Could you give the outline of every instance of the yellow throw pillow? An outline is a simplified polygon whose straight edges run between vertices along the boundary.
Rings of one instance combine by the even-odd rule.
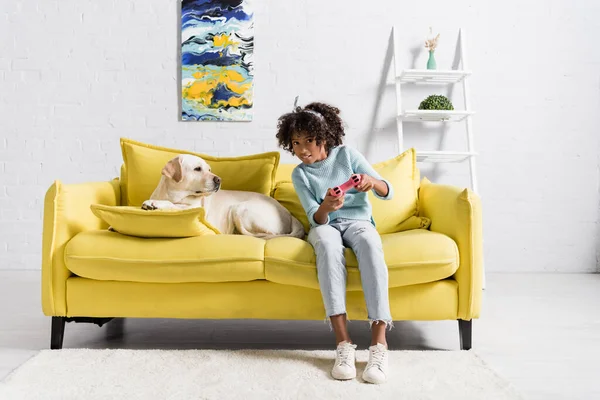
[[[377,230],[380,234],[399,232],[404,230],[430,227],[427,221],[418,216],[418,200],[419,172],[416,165],[416,150],[412,148],[391,159],[373,165],[374,169],[385,179],[390,182],[394,189],[394,194],[391,200],[382,200],[376,197],[373,193],[369,191],[369,200],[372,206],[373,217],[376,224]]]
[[[381,234],[397,232],[414,229],[427,229],[430,225],[430,220],[424,217],[418,217],[418,202],[419,172],[416,166],[416,153],[414,149],[410,149],[393,158],[373,165],[374,169],[385,179],[391,183],[394,189],[394,197],[390,200],[380,200],[369,191],[369,200],[372,206],[374,219],[377,231]],[[310,227],[305,212],[295,191],[292,182],[283,180],[277,183],[273,192],[273,197],[279,202],[295,217],[302,222],[307,233]]]
[[[222,179],[222,189],[257,192],[269,196],[274,188],[275,177],[280,157],[280,152],[270,152],[252,155],[236,157],[218,157],[187,151],[156,146],[122,138],[121,147],[125,166],[122,170],[122,183],[125,187],[126,201],[123,205],[139,206],[148,199],[160,181],[161,171],[168,161],[180,154],[191,154],[201,157],[211,166],[212,172]]]
[[[397,227],[395,232],[400,232],[408,230],[417,229],[429,229],[431,224],[431,220],[426,217],[416,216],[412,216],[400,223]]]
[[[96,216],[104,221],[116,231],[126,235],[148,238],[161,237],[187,237],[219,234],[220,232],[205,220],[205,210],[201,208],[194,208],[182,210],[144,210],[138,207],[124,206],[110,206],[95,204],[90,206],[92,211]]]

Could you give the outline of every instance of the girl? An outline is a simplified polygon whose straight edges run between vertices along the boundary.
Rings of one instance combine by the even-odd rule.
[[[356,378],[355,357],[355,346],[350,339],[346,324],[346,286],[347,274],[344,255],[344,246],[350,247],[357,257],[372,335],[368,363],[362,375],[365,382],[382,383],[386,381],[388,365],[385,328],[392,325],[388,296],[388,271],[385,263],[380,236],[375,228],[367,193],[371,189],[377,197],[385,200],[392,199],[393,187],[375,171],[360,152],[341,144],[345,134],[339,108],[316,102],[303,107],[294,107],[294,111],[279,117],[277,138],[281,147],[295,155],[302,161],[292,172],[293,183],[311,226],[307,239],[315,249],[318,279],[326,312],[335,333],[337,347],[332,376],[336,379],[344,380]],[[357,187],[338,197],[333,196],[332,188],[343,183],[355,174],[361,176],[361,181]]]

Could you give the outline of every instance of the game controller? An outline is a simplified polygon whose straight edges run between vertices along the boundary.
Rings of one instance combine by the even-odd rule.
[[[342,184],[333,188],[332,190],[335,197],[339,197],[350,189],[356,187],[361,181],[361,176],[359,175],[353,175],[349,180]]]

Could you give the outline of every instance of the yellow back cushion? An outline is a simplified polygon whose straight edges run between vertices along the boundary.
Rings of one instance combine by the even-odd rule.
[[[393,158],[373,165],[374,169],[394,187],[394,197],[390,200],[380,200],[369,191],[369,198],[373,211],[373,217],[378,232],[382,234],[429,227],[430,221],[426,218],[418,216],[418,200],[419,172],[416,166],[416,153],[414,149],[410,149]],[[282,180],[277,183],[273,192],[273,197],[289,210],[304,226],[307,233],[309,229],[308,219],[290,180],[292,166],[289,173],[285,169],[285,174],[278,174],[278,178],[288,180]]]
[[[374,169],[385,179],[390,182],[394,189],[394,195],[392,199],[387,201],[379,199],[370,191],[368,196],[372,206],[372,211],[378,232],[382,234],[403,231],[402,223],[408,224],[409,229],[413,229],[421,226],[421,220],[417,217],[418,211],[418,170],[416,166],[416,151],[412,148],[391,159],[373,165]]]
[[[129,207],[109,206],[94,204],[90,208],[96,216],[104,221],[116,231],[126,235],[149,238],[156,237],[187,237],[220,234],[220,232],[205,220],[205,210],[201,208],[194,208],[182,210],[144,210],[138,207]]]
[[[291,181],[278,181],[276,184],[272,197],[285,207],[289,212],[303,224],[305,232],[309,232],[310,226],[307,216]]]
[[[161,171],[168,161],[180,154],[191,154],[203,158],[211,167],[212,172],[222,179],[222,189],[257,192],[269,196],[274,188],[275,176],[279,162],[280,156],[279,152],[270,152],[252,155],[236,157],[218,157],[187,151],[156,146],[122,138],[121,147],[125,166],[122,170],[122,182],[124,186],[125,200],[122,205],[139,206],[148,199],[160,181]]]
[[[279,164],[276,175],[276,183],[282,181],[286,181],[291,182],[291,176],[294,169],[298,164],[292,164],[287,163],[283,164]]]

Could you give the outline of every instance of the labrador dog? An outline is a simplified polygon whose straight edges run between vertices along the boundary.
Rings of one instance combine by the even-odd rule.
[[[211,168],[202,158],[186,154],[182,154],[169,161],[162,170],[160,182],[149,199],[142,204],[142,208],[147,210],[162,209],[183,209],[199,207],[204,207],[207,221],[224,234],[238,233],[266,239],[281,236],[304,238],[305,234],[303,225],[285,208],[274,199],[265,195],[252,192],[228,190],[220,190],[221,179],[211,172]]]

